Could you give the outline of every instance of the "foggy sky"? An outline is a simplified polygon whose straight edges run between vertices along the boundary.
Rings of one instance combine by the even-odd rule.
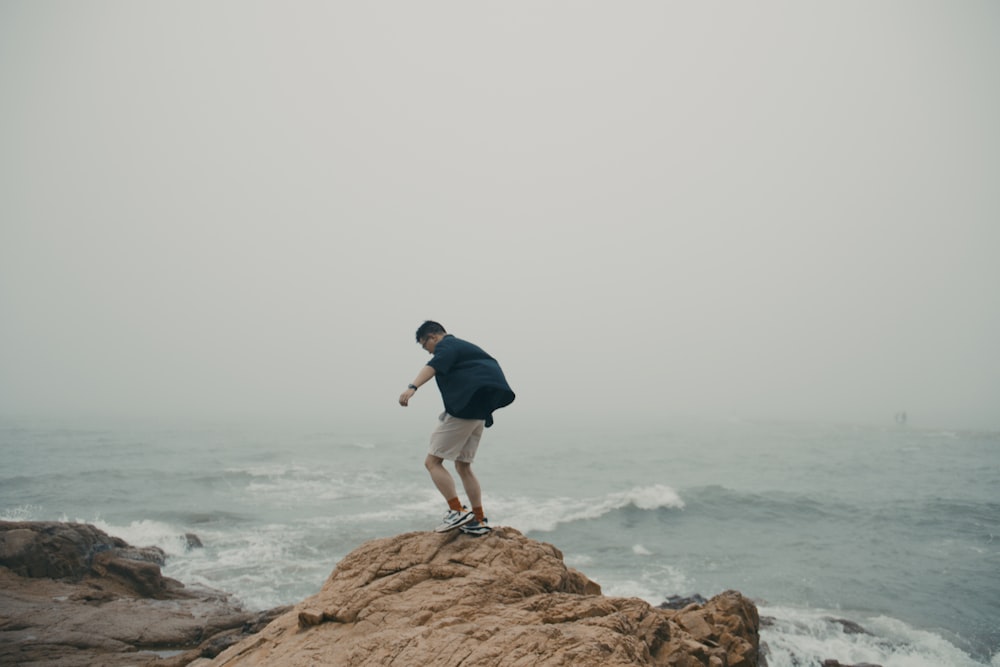
[[[641,417],[668,420],[679,415],[882,422],[907,409],[914,424],[1000,429],[1000,5],[990,2],[669,3],[278,2],[61,2],[1,0],[0,28],[0,416],[130,416],[265,417],[426,425],[441,404],[429,386],[404,411],[395,400],[428,358],[412,338],[420,321],[434,319],[498,357],[519,399],[496,420]]]

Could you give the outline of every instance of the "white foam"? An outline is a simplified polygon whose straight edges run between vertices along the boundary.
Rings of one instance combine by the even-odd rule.
[[[647,511],[663,508],[683,508],[685,504],[675,490],[667,486],[658,484],[653,486],[637,487],[624,492],[614,492],[598,498],[576,498],[560,497],[543,500],[533,499],[490,499],[490,505],[496,508],[506,518],[506,522],[522,531],[550,532],[559,525],[576,521],[597,519],[615,510],[631,506]]]
[[[602,592],[606,595],[616,597],[637,597],[653,605],[661,604],[671,592],[691,590],[692,583],[682,571],[669,565],[658,563],[654,565],[643,565],[638,578],[620,578],[612,574],[603,574],[597,569],[588,572],[602,587]]]
[[[632,548],[632,552],[637,555],[644,556],[649,556],[654,554],[641,544],[635,544]]]
[[[294,464],[279,465],[256,466],[229,471],[247,475],[251,478],[242,491],[255,502],[275,507],[289,508],[304,503],[311,504],[357,497],[376,497],[394,494],[398,489],[386,486],[383,475],[378,472],[361,472],[352,474],[334,473]]]
[[[6,509],[0,513],[0,520],[4,521],[15,522],[37,520],[36,518],[39,514],[42,508],[40,506],[27,504]]]
[[[426,517],[428,521],[437,520],[447,509],[439,493],[435,489],[417,488],[407,488],[408,495],[417,496],[416,500],[395,505],[385,506],[371,511],[334,515],[323,517],[321,521],[329,525],[362,524],[374,524],[397,521],[417,517]]]
[[[132,522],[126,526],[111,524],[99,518],[89,521],[79,518],[74,520],[79,523],[89,523],[111,536],[123,539],[130,545],[136,547],[160,547],[167,556],[175,556],[185,553],[188,548],[184,530],[166,523],[152,520],[141,520]],[[62,521],[69,521],[64,517]]]
[[[601,585],[603,594],[610,597],[631,598],[638,598],[653,604],[648,586],[641,581],[631,580],[625,580],[610,582],[606,580],[598,582]]]
[[[609,495],[609,499],[613,504],[613,508],[624,507],[631,504],[641,510],[653,510],[661,508],[683,508],[684,504],[680,497],[675,490],[667,486],[658,484],[645,487],[637,487],[627,492]]]
[[[164,574],[180,580],[187,585],[195,584],[225,591],[232,594],[247,607],[253,609],[266,609],[277,605],[295,602],[317,591],[338,558],[335,554],[321,553],[313,544],[309,544],[309,536],[315,532],[315,525],[307,522],[291,524],[270,524],[244,528],[237,532],[207,532],[202,536],[205,547],[168,560]]]
[[[591,555],[583,554],[564,554],[564,561],[567,566],[577,568],[581,568],[592,564],[596,561]]]
[[[759,606],[760,616],[774,618],[773,623],[762,628],[761,641],[767,645],[769,667],[788,667],[805,664],[820,664],[823,660],[834,659],[844,664],[872,663],[888,667],[983,667],[983,663],[978,662],[941,636],[931,632],[916,629],[897,619],[881,616],[855,620],[871,634],[846,632],[843,625],[831,619],[843,617],[843,612]]]

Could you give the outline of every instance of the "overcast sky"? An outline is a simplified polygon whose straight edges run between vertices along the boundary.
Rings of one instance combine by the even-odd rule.
[[[435,389],[427,386],[405,411],[395,401],[428,357],[414,342],[415,327],[430,317],[497,356],[519,397],[498,419],[646,416],[665,420],[686,415],[891,423],[895,411],[908,410],[912,424],[1000,429],[1000,4],[991,1],[779,2],[176,2],[0,0],[0,415],[262,417],[424,424],[441,406]]]

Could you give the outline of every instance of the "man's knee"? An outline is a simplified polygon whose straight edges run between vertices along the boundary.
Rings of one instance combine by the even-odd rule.
[[[470,474],[472,469],[472,462],[460,461],[455,461],[455,468],[459,475],[464,476]]]
[[[425,460],[425,467],[429,470],[434,469],[439,467],[443,467],[443,459],[439,457],[432,455],[428,454]]]

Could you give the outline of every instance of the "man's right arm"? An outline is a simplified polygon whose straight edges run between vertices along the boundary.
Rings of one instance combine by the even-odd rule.
[[[400,395],[399,400],[400,405],[407,406],[409,400],[416,392],[418,388],[434,377],[436,372],[434,368],[429,365],[425,365],[420,371],[417,376],[408,388]]]

